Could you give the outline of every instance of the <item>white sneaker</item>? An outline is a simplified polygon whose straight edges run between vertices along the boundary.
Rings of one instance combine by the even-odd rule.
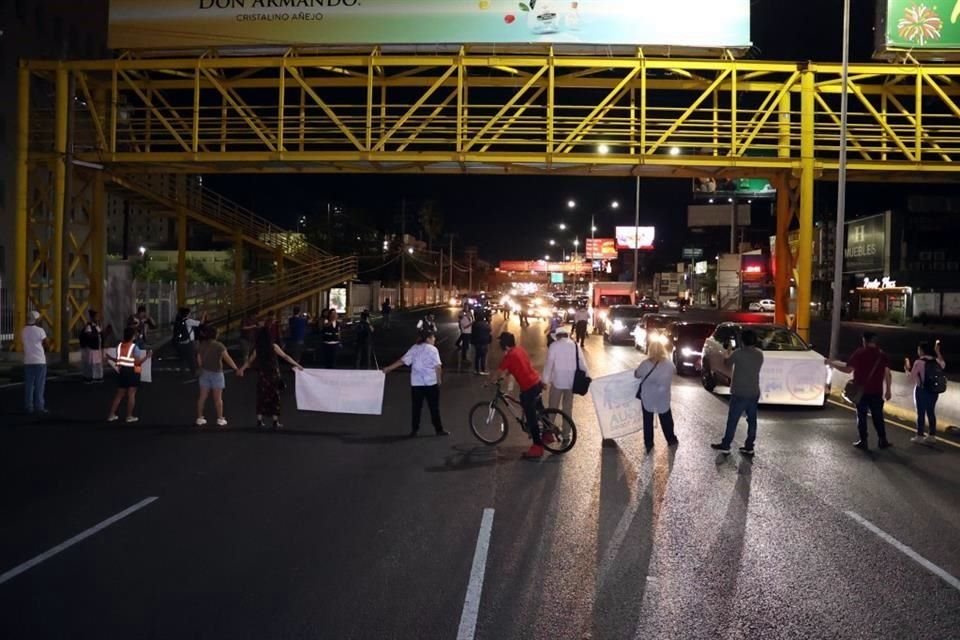
[[[926,443],[931,444],[935,444],[937,441],[937,437],[934,435],[927,435],[925,439]]]
[[[109,422],[114,422],[118,420],[119,419],[117,415],[109,415],[106,421]]]
[[[926,436],[916,435],[912,437],[911,438],[911,442],[916,443],[922,444],[927,442]]]
[[[228,422],[225,418],[218,418],[216,422],[217,422],[217,425],[223,427],[223,426],[227,426]]]
[[[207,420],[205,418],[201,417],[196,419],[195,424],[198,426],[204,426],[207,424]]]
[[[125,422],[130,423],[135,423],[139,421],[139,418],[135,416],[128,416],[125,420]]]

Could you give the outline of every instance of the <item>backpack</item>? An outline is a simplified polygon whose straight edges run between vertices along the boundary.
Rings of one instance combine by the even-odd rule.
[[[947,381],[943,369],[935,359],[927,359],[925,363],[923,385],[924,390],[931,393],[938,394],[942,394],[946,391]]]
[[[190,333],[186,323],[186,318],[176,318],[173,324],[173,338],[174,342],[181,343],[190,342]]]

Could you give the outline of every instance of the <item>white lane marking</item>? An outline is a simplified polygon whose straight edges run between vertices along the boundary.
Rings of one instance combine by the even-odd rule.
[[[467,591],[457,636],[457,640],[473,640],[475,634],[485,573],[494,516],[494,508],[484,509],[478,537]]]
[[[0,584],[4,583],[34,567],[74,545],[106,528],[158,499],[157,497],[149,497],[141,501],[88,529],[76,535],[62,543],[0,575]]]
[[[913,549],[898,540],[855,512],[851,511],[844,511],[846,515],[894,547],[932,573],[939,577],[955,589],[960,590],[960,580],[949,573],[937,565],[925,558]]]

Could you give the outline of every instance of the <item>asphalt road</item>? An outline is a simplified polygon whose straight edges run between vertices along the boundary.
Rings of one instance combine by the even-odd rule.
[[[0,389],[0,637],[7,639],[80,638],[512,639],[757,638],[960,638],[960,451],[950,445],[911,446],[909,430],[891,427],[892,450],[866,454],[852,448],[854,418],[847,409],[763,409],[756,459],[717,456],[707,445],[720,436],[727,403],[705,392],[694,379],[677,379],[673,401],[680,446],[671,452],[658,434],[653,453],[646,455],[639,435],[603,448],[589,399],[577,398],[574,411],[581,437],[572,453],[534,463],[518,459],[527,444],[517,429],[498,449],[479,446],[466,425],[467,408],[489,393],[472,374],[448,372],[443,388],[443,417],[452,437],[408,439],[408,374],[391,374],[382,418],[297,413],[287,390],[281,433],[253,430],[253,379],[227,378],[227,429],[191,427],[195,386],[167,373],[141,391],[140,425],[103,424],[112,388],[52,381],[47,395],[53,415],[38,423],[15,413],[21,389]],[[595,376],[634,367],[642,356],[630,347],[608,346],[592,336],[587,354]],[[407,326],[379,334],[381,363],[399,354],[414,332]],[[494,509],[481,591],[474,560],[484,509]],[[152,496],[157,499],[49,557],[40,555]],[[521,335],[538,365],[544,361],[542,327],[536,323]],[[460,628],[466,601],[478,593],[476,624]],[[453,317],[444,313],[443,352],[452,357]],[[7,572],[40,556],[39,562],[11,578]]]

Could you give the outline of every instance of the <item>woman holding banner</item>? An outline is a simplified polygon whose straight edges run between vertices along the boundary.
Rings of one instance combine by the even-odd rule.
[[[651,341],[648,351],[648,358],[635,370],[635,377],[641,380],[638,396],[641,400],[643,416],[644,443],[648,452],[654,447],[654,414],[659,415],[660,424],[669,447],[677,445],[678,441],[674,432],[674,423],[671,408],[671,387],[676,370],[662,341]]]
[[[279,360],[283,359],[296,369],[303,370],[302,366],[286,353],[282,349],[274,340],[269,326],[264,326],[258,330],[254,349],[238,372],[241,377],[255,362],[258,374],[256,406],[258,428],[264,428],[263,416],[271,415],[273,419],[272,427],[277,430],[283,426],[279,423],[280,404],[280,392],[282,388],[282,382],[279,369]]]

